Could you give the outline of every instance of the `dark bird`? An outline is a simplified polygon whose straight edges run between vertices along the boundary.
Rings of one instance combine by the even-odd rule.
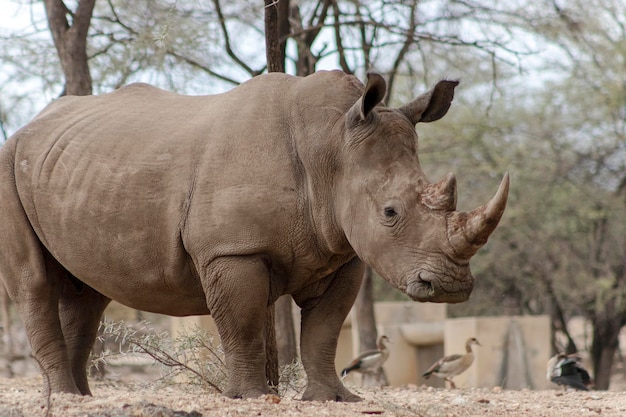
[[[562,385],[566,390],[568,386],[580,390],[588,390],[592,385],[592,381],[588,372],[580,363],[580,357],[575,354],[567,355],[561,352],[551,358],[547,364],[547,379],[555,384]]]
[[[474,355],[472,349],[472,345],[476,345],[481,346],[476,338],[468,338],[465,345],[466,350],[466,354],[454,354],[443,357],[436,362],[425,372],[422,375],[426,380],[432,375],[442,378],[450,383],[452,389],[457,388],[452,378],[462,373],[470,367],[474,360]]]
[[[380,335],[377,340],[377,349],[364,352],[352,360],[348,366],[341,371],[342,378],[352,371],[363,373],[373,373],[379,369],[389,357],[389,351],[385,343],[389,341],[388,337],[385,335]]]

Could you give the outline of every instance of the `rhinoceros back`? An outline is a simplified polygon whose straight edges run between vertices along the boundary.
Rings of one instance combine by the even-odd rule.
[[[6,144],[15,151],[15,180],[20,200],[36,234],[55,259],[73,274],[111,297],[124,302],[124,294],[115,294],[109,285],[98,286],[104,275],[123,277],[143,273],[139,278],[144,286],[152,280],[159,288],[164,281],[198,294],[198,282],[181,237],[192,199],[197,200],[208,220],[201,224],[209,242],[213,229],[225,229],[223,212],[245,210],[235,200],[257,184],[267,188],[293,189],[293,178],[290,172],[289,147],[281,132],[285,131],[279,105],[271,106],[272,94],[279,100],[280,90],[270,94],[262,89],[266,106],[253,105],[256,88],[243,86],[231,93],[213,96],[182,96],[142,84],[135,84],[106,95],[83,97],[65,97],[50,105]],[[233,238],[222,233],[224,241]],[[236,196],[225,201],[223,195]],[[275,169],[266,169],[270,162]]]

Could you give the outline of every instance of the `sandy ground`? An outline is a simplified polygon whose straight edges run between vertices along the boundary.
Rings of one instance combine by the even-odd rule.
[[[565,392],[557,390],[531,391],[516,391],[495,389],[459,389],[453,390],[411,386],[400,388],[368,388],[350,387],[353,391],[363,397],[365,401],[358,403],[311,402],[298,401],[297,394],[282,397],[270,396],[254,400],[231,400],[216,394],[208,393],[199,387],[186,384],[171,384],[159,386],[155,383],[127,382],[120,380],[91,381],[94,397],[84,397],[57,393],[48,398],[42,392],[42,381],[40,377],[22,377],[18,378],[0,378],[0,417],[20,417],[41,416],[68,417],[79,416],[102,417],[271,416],[335,416],[339,417],[376,415],[387,416],[433,416],[449,417],[472,416],[577,416],[626,416],[626,392]]]
[[[111,361],[105,380],[90,380],[93,397],[85,397],[63,394],[55,394],[49,397],[42,392],[43,382],[32,360],[18,361],[12,366],[17,378],[0,377],[0,417],[156,417],[285,416],[312,417],[400,416],[438,417],[521,416],[544,417],[582,417],[593,416],[626,417],[626,372],[619,367],[611,383],[612,391],[568,392],[558,389],[536,391],[524,390],[503,390],[499,388],[463,388],[452,390],[413,385],[399,388],[368,388],[348,386],[365,400],[359,403],[305,402],[298,400],[301,382],[280,397],[270,396],[254,400],[232,400],[194,385],[166,382],[162,378],[162,367],[130,362],[127,357],[117,366]]]

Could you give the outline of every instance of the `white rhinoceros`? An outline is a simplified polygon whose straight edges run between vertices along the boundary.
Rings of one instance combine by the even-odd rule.
[[[354,77],[335,70],[302,78],[278,74],[261,75],[224,94],[209,96],[183,96],[138,83],[101,96],[64,97],[51,104],[0,148],[0,274],[22,317],[35,356],[51,392],[90,394],[85,368],[103,310],[112,299],[134,308],[176,316],[211,314],[215,319],[225,352],[229,380],[224,394],[231,397],[255,397],[268,392],[265,374],[264,317],[267,308],[282,294],[291,294],[302,310],[301,356],[309,381],[302,399],[358,401],[358,397],[345,388],[335,373],[334,358],[339,330],[357,294],[362,279],[362,261],[416,301],[459,302],[466,300],[474,287],[468,261],[495,228],[505,208],[508,191],[506,174],[493,200],[470,212],[456,212],[456,181],[452,174],[437,183],[430,183],[420,168],[415,124],[439,119],[448,111],[457,81],[441,81],[430,91],[397,110],[383,106],[386,84],[380,75],[370,74],[365,87]]]

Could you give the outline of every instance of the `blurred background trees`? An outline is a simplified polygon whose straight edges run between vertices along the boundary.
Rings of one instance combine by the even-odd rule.
[[[499,229],[472,262],[477,285],[468,303],[448,306],[449,315],[550,314],[553,321],[555,350],[590,350],[598,388],[606,388],[619,344],[618,333],[626,323],[626,20],[626,0],[518,0],[504,3],[481,0],[305,0],[279,1],[277,31],[285,49],[285,72],[302,76],[320,69],[339,68],[363,78],[370,68],[383,73],[391,86],[387,102],[393,106],[414,97],[443,77],[462,79],[453,106],[445,119],[431,125],[419,125],[421,160],[425,172],[435,180],[452,171],[458,176],[459,209],[468,209],[487,200],[505,170],[512,175],[510,202]],[[117,0],[97,0],[85,39],[93,93],[103,93],[135,80],[188,94],[218,94],[266,70],[264,2],[164,0],[125,2]],[[52,37],[43,3],[2,0],[4,17],[0,24],[0,133],[5,139],[51,100],[64,93],[66,73],[57,52],[62,35]],[[60,33],[81,27],[80,6],[91,2],[84,0],[68,2],[46,0],[46,4],[66,7]],[[593,331],[590,346],[576,346],[566,326],[572,316],[589,319]],[[403,298],[401,294],[374,276],[374,298],[381,299]]]

